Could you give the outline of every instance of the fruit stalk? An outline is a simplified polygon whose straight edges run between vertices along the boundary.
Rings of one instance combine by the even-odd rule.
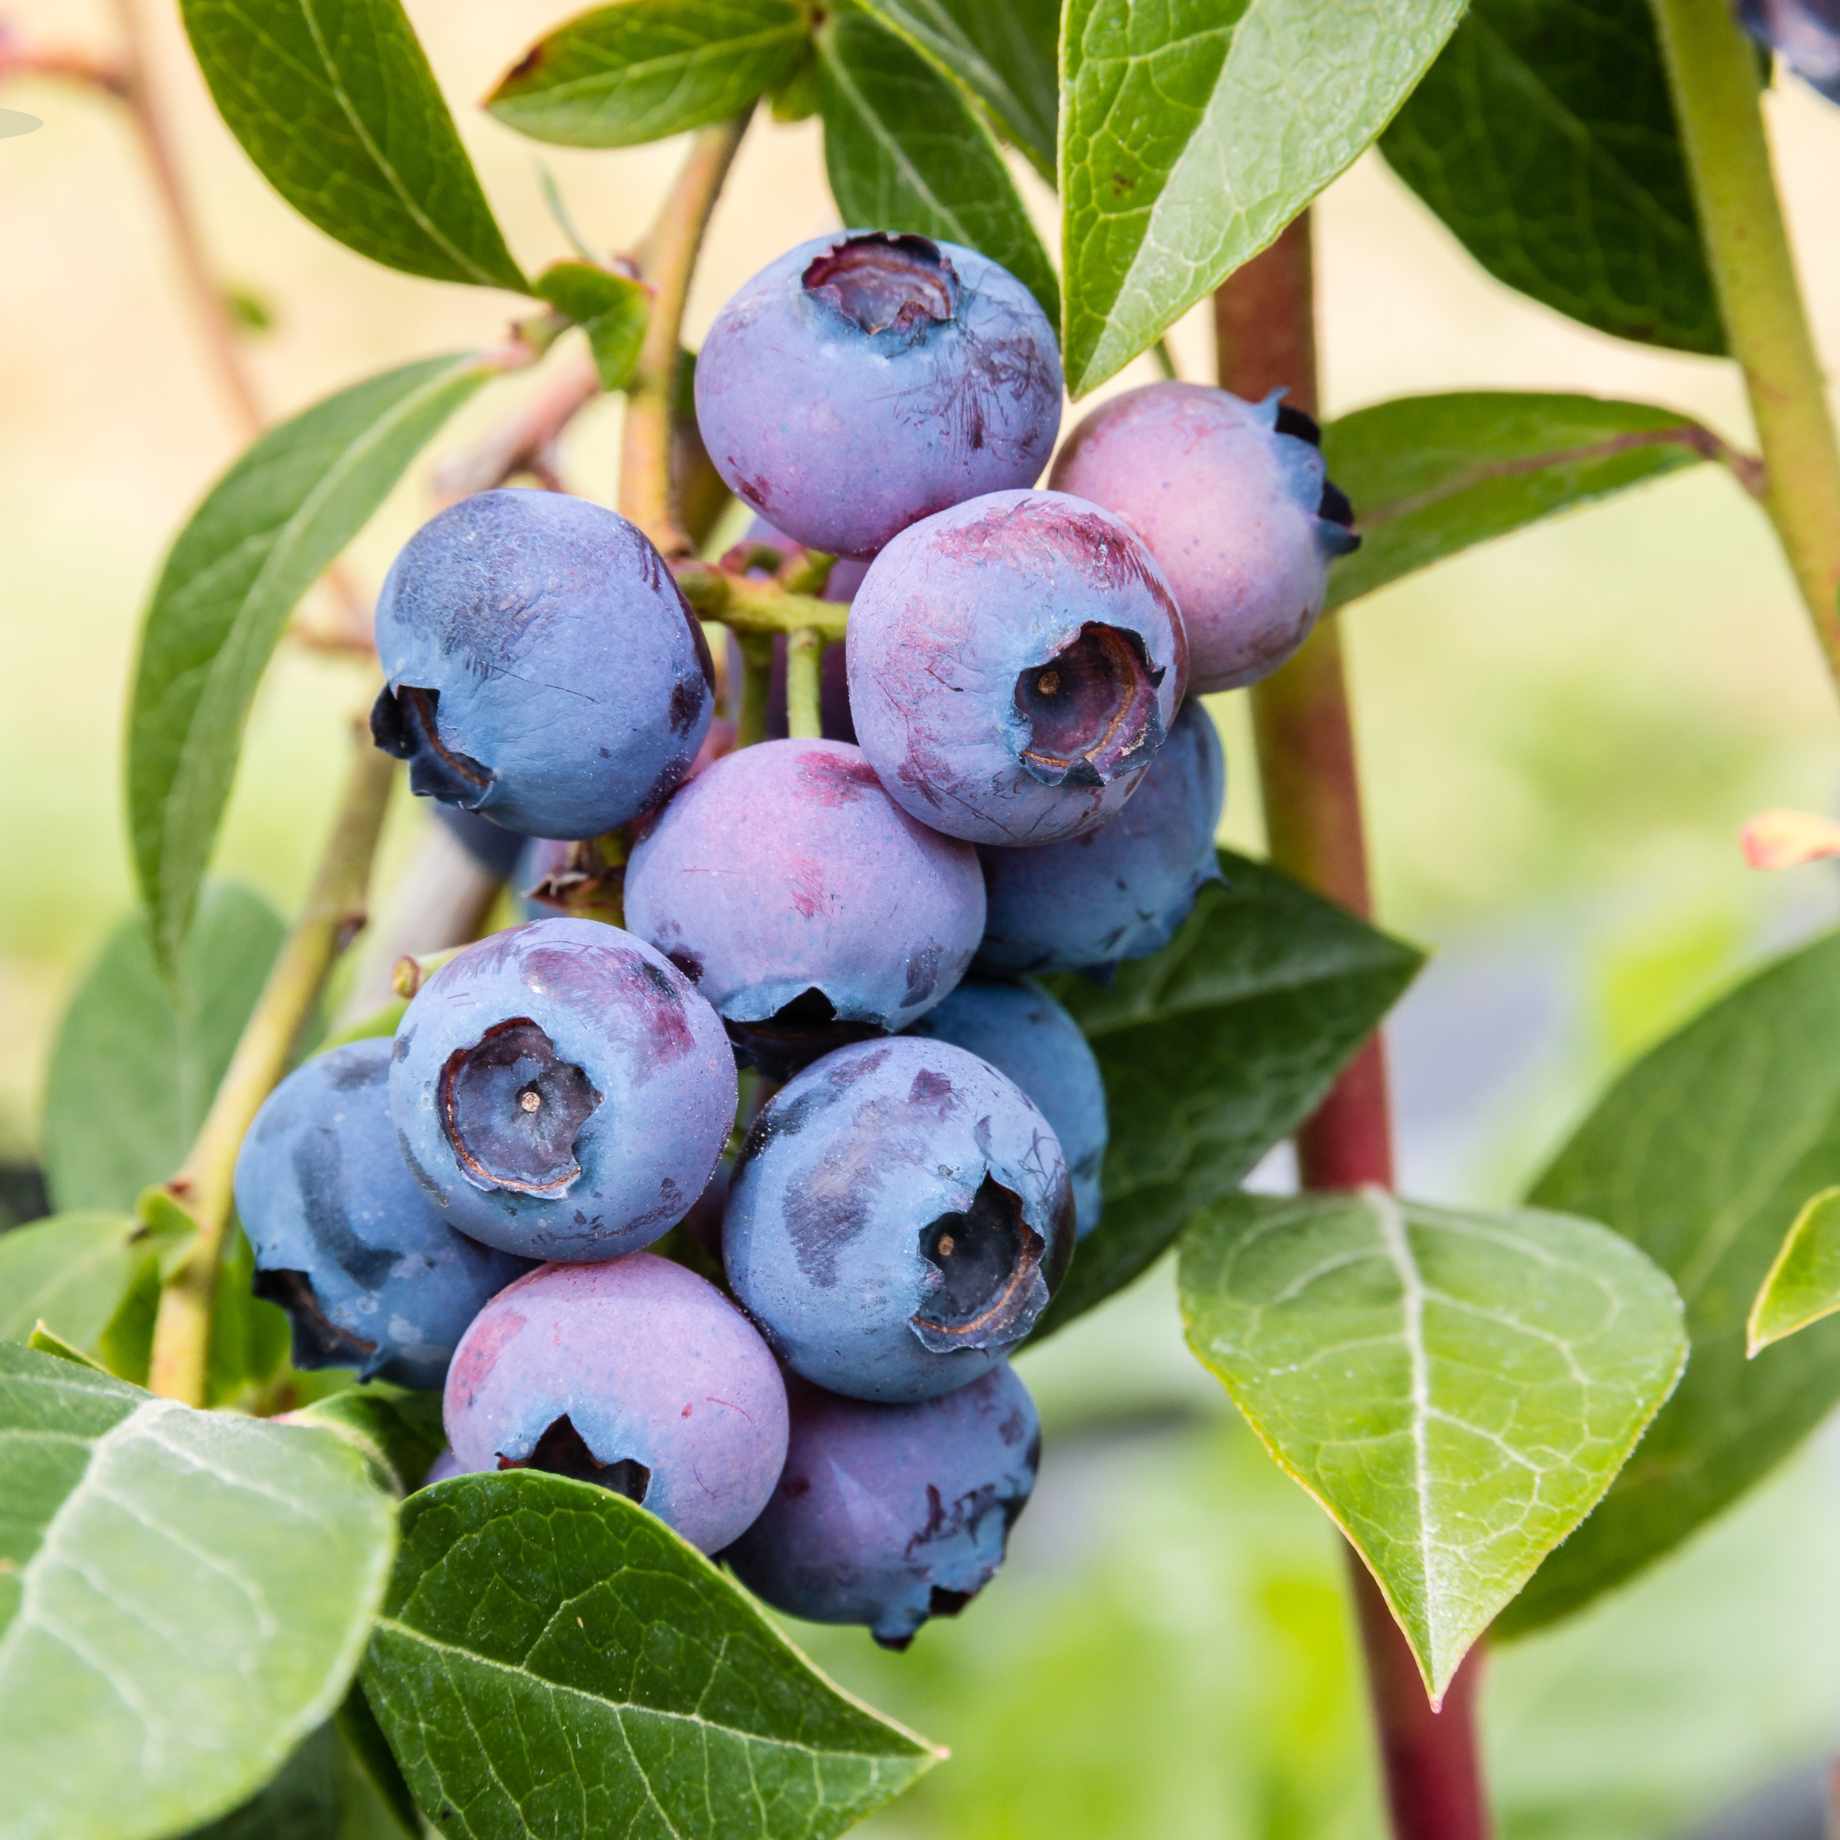
[[[1277,867],[1365,918],[1372,908],[1350,700],[1337,619],[1323,620],[1293,660],[1252,688],[1257,755],[1270,858]],[[1438,1712],[1429,1706],[1414,1657],[1369,1575],[1350,1548],[1349,1563],[1393,1831],[1398,1840],[1487,1840],[1489,1824],[1475,1735],[1476,1654],[1463,1665]],[[1218,374],[1223,386],[1253,400],[1282,385],[1294,406],[1314,415],[1318,394],[1311,231],[1307,213],[1217,292],[1214,303]],[[1382,1039],[1376,1032],[1296,1137],[1301,1176],[1306,1188],[1331,1190],[1369,1184],[1391,1187],[1393,1170],[1386,1066]]]
[[[311,1014],[331,968],[363,923],[370,870],[394,778],[394,762],[360,734],[332,830],[299,917],[282,947],[185,1162],[166,1187],[196,1224],[196,1238],[163,1290],[155,1325],[149,1383],[155,1393],[195,1406],[204,1405],[210,1333],[220,1265],[232,1213],[232,1178],[238,1150],[257,1111],[283,1075],[302,1027]]]
[[[1743,371],[1766,468],[1764,502],[1836,684],[1840,686],[1840,449],[1783,215],[1762,115],[1755,49],[1742,33],[1729,0],[1652,0],[1729,346]]]
[[[791,737],[806,739],[819,737],[822,732],[820,700],[820,673],[824,644],[822,636],[810,627],[800,627],[788,636],[786,663],[788,732]]]
[[[683,318],[695,265],[713,209],[750,119],[746,114],[698,132],[643,244],[641,271],[653,294],[648,330],[628,391],[622,435],[619,511],[646,533],[666,558],[688,555],[693,547],[672,491],[672,437],[678,398],[677,377]]]

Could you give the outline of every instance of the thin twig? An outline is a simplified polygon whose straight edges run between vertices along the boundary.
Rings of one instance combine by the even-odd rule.
[[[654,292],[645,342],[628,391],[622,441],[619,506],[623,514],[648,534],[665,557],[689,556],[693,547],[673,483],[673,435],[678,406],[678,373],[684,313],[695,265],[712,212],[747,127],[747,114],[698,133],[642,247],[641,273]]]
[[[133,121],[210,365],[247,439],[253,440],[264,431],[268,419],[243,349],[224,289],[207,256],[199,221],[175,153],[162,98],[154,82],[147,27],[140,0],[113,0],[121,31],[120,90]],[[335,565],[321,577],[337,608],[333,615],[298,621],[294,630],[309,646],[331,651],[367,653],[371,650],[371,619],[368,598],[345,569]]]
[[[394,777],[394,763],[360,733],[335,822],[304,904],[252,1012],[199,1133],[168,1190],[193,1218],[197,1230],[183,1263],[163,1291],[155,1324],[149,1384],[155,1392],[191,1405],[204,1405],[211,1324],[221,1261],[232,1213],[232,1175],[240,1144],[261,1105],[280,1078],[334,963],[363,924],[371,865]]]
[[[821,668],[824,646],[823,638],[810,628],[797,628],[788,635],[786,657],[786,688],[788,735],[801,739],[816,738],[822,734],[821,697]]]
[[[129,97],[129,81],[120,63],[74,46],[25,44],[11,27],[0,22],[0,80],[10,77],[43,78],[95,89],[123,101]]]
[[[121,60],[130,110],[171,236],[171,240],[212,367],[247,436],[253,437],[264,428],[267,417],[242,354],[237,331],[222,287],[207,258],[197,216],[177,160],[160,97],[153,80],[147,30],[142,10],[143,0],[114,0],[122,37]]]
[[[520,474],[532,477],[554,490],[563,489],[557,457],[560,439],[574,418],[601,394],[600,378],[587,351],[572,352],[544,388],[472,448],[447,457],[435,470],[432,483],[435,496],[443,504],[500,486]]]

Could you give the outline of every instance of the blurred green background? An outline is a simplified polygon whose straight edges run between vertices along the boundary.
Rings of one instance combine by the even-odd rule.
[[[1512,1198],[1612,1069],[1747,966],[1835,918],[1840,880],[1822,866],[1771,879],[1743,868],[1737,828],[1763,805],[1831,808],[1840,792],[1833,696],[1762,518],[1710,468],[1470,555],[1347,613],[1382,916],[1438,954],[1393,1027],[1405,1185],[1437,1201]],[[798,1631],[843,1681],[954,1751],[921,1791],[864,1829],[883,1838],[1370,1836],[1380,1824],[1336,1539],[1315,1509],[1272,1468],[1180,1344],[1166,1270],[1023,1364],[1049,1422],[1047,1471],[1004,1578],[959,1624],[935,1623],[906,1657],[880,1656],[860,1635]],[[46,125],[0,147],[0,536],[10,648],[0,729],[0,1005],[13,1051],[0,1060],[0,1161],[31,1156],[47,1050],[65,994],[131,896],[118,807],[120,719],[140,605],[168,537],[239,442],[202,357],[128,124],[106,99],[43,83],[8,83],[2,100]],[[1635,1840],[1681,1832],[1784,1771],[1812,1772],[1840,1737],[1840,1581],[1833,1560],[1840,1463],[1827,1438],[1687,1550],[1595,1613],[1489,1662],[1485,1737],[1508,1840]],[[1471,386],[1581,389],[1658,400],[1745,438],[1743,396],[1728,366],[1649,352],[1585,332],[1493,285],[1371,156],[1331,189],[1318,211],[1326,406],[1331,414],[1403,392]],[[489,341],[515,303],[389,274],[320,237],[274,199],[219,126],[166,7],[156,7],[158,70],[219,269],[273,313],[248,355],[275,413],[402,359]],[[567,0],[409,5],[519,255],[561,253],[541,197],[545,162],[596,245],[630,245],[654,206],[675,150],[542,156],[470,105]],[[218,863],[286,906],[300,890],[332,797],[340,729],[366,693],[355,666],[292,652],[268,676]],[[690,311],[693,338],[728,291],[785,246],[834,223],[814,129],[762,126],[741,156]],[[1832,235],[1840,117],[1791,84],[1769,102],[1819,333],[1840,354],[1840,239]],[[5,11],[23,39],[107,47],[115,17],[103,0],[18,0]],[[564,469],[575,489],[611,496],[619,408],[601,403],[570,431]],[[355,571],[371,584],[428,506],[429,458],[358,546]],[[1256,850],[1261,831],[1241,697],[1219,699],[1234,775],[1227,834]],[[540,380],[516,380],[472,407],[440,449],[461,448]],[[1173,339],[1186,374],[1205,374],[1206,326],[1191,317]],[[385,866],[404,863],[424,813],[396,811]],[[1756,1832],[1796,1832],[1781,1806]]]

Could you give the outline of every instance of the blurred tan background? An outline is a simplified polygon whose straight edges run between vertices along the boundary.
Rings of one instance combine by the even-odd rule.
[[[1483,550],[1354,607],[1347,615],[1384,921],[1440,951],[1395,1030],[1407,1183],[1435,1200],[1512,1196],[1608,1071],[1748,962],[1835,919],[1840,880],[1819,867],[1771,880],[1743,868],[1737,828],[1762,805],[1833,806],[1840,797],[1839,711],[1766,526],[1727,479],[1708,468]],[[922,1795],[873,1826],[880,1835],[1366,1834],[1375,1815],[1330,1537],[1258,1456],[1176,1344],[1166,1285],[1154,1279],[1026,1370],[1067,1424],[1067,1468],[1027,1522],[1005,1588],[896,1663],[847,1638],[817,1644],[845,1678],[959,1753]],[[42,117],[42,131],[0,141],[0,565],[9,656],[0,672],[0,1003],[11,1051],[0,1059],[0,1158],[30,1154],[49,1035],[73,977],[132,899],[119,808],[121,716],[139,610],[169,537],[240,440],[201,350],[129,124],[107,98],[41,81],[0,84],[0,104]],[[1511,1836],[1660,1835],[1840,1734],[1831,1459],[1819,1454],[1605,1612],[1498,1662],[1489,1722]],[[1644,351],[1582,330],[1492,284],[1372,156],[1330,189],[1317,214],[1327,412],[1407,392],[1466,387],[1579,389],[1661,401],[1747,440],[1742,392],[1730,366]],[[219,124],[168,7],[153,3],[158,73],[217,266],[276,316],[247,350],[274,415],[407,358],[491,342],[517,302],[391,274],[322,237],[274,197]],[[671,146],[604,154],[538,148],[497,127],[472,104],[532,38],[576,8],[564,0],[408,0],[515,252],[532,269],[564,249],[539,190],[547,163],[590,242],[617,249],[638,237],[677,155]],[[266,680],[217,864],[286,905],[304,880],[332,794],[339,726],[365,690],[356,666],[288,652]],[[728,291],[789,244],[834,223],[815,127],[758,125],[718,213],[689,316],[693,341]],[[1840,355],[1840,114],[1789,82],[1768,104],[1823,347]],[[456,423],[358,545],[355,569],[371,585],[428,506],[428,472],[540,383],[524,377],[488,393]],[[21,38],[108,48],[116,19],[105,0],[0,0]],[[604,402],[578,420],[565,449],[570,484],[610,497],[619,408]],[[1219,700],[1231,764],[1229,837],[1256,848],[1260,829],[1241,698]],[[1150,1429],[1127,1446],[1090,1421],[1120,1380]],[[1192,315],[1173,338],[1185,375],[1207,374],[1206,324]],[[392,862],[424,816],[404,802],[393,818]],[[1024,174],[1051,238],[1053,201]]]

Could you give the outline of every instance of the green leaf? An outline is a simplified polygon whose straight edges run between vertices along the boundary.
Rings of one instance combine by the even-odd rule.
[[[860,0],[866,10],[899,35],[986,111],[999,133],[1019,148],[1046,179],[1054,180],[1057,119],[1057,47],[1060,0],[1009,0],[994,6],[987,0]]]
[[[1529,1211],[1494,1215],[1427,1207],[1371,1189],[1351,1194],[1234,1198],[1198,1220],[1183,1240],[1179,1287],[1190,1346],[1217,1376],[1280,1466],[1323,1506],[1369,1566],[1412,1649],[1435,1705],[1473,1642],[1598,1500],[1679,1378],[1687,1353],[1679,1299],[1665,1275],[1622,1238],[1591,1221]]]
[[[317,227],[367,257],[409,274],[523,292],[527,285],[508,249],[400,0],[179,0],[182,19],[218,109],[251,160],[287,202]]]
[[[1491,275],[1548,306],[1602,331],[1671,348],[1715,354],[1725,349],[1722,325],[1649,0],[1475,0],[1450,43],[1381,141],[1387,160]]]
[[[338,1737],[329,1724],[312,1732],[287,1760],[278,1774],[247,1802],[188,1836],[186,1840],[338,1840],[340,1823],[340,1785],[337,1773]]]
[[[108,1371],[101,1362],[56,1334],[43,1321],[36,1322],[24,1341],[24,1346],[31,1350],[70,1362],[82,1368],[105,1375]]]
[[[264,1408],[270,1393],[288,1371],[292,1340],[290,1321],[282,1308],[253,1294],[254,1254],[239,1226],[233,1232],[220,1269],[211,1326],[207,1366],[207,1401],[214,1407]]]
[[[1840,1188],[1828,1188],[1811,1198],[1798,1214],[1754,1301],[1747,1322],[1747,1354],[1753,1357],[1769,1346],[1840,1310]]]
[[[400,1496],[417,1490],[445,1443],[440,1392],[409,1389],[376,1381],[344,1389],[287,1415],[285,1422],[322,1428],[348,1440],[366,1458],[379,1485]]]
[[[807,8],[796,0],[618,0],[580,14],[531,47],[486,100],[486,108],[505,125],[540,141],[583,147],[619,147],[653,141],[734,116],[790,76],[808,49],[810,25]]]
[[[1059,163],[1066,293],[1062,355],[1072,395],[1083,395],[1144,350],[1187,309],[1258,252],[1374,139],[1430,65],[1461,16],[1465,0],[1396,0],[1384,7],[1337,0],[1066,0],[1062,31]]]
[[[1557,513],[1699,463],[1725,451],[1717,436],[1689,418],[1650,405],[1581,395],[1483,391],[1405,397],[1357,411],[1326,426],[1322,445],[1329,475],[1353,503],[1363,544],[1329,571],[1329,604],[1340,606],[1438,560]]]
[[[1831,935],[1765,968],[1640,1059],[1617,1080],[1533,1189],[1535,1203],[1604,1218],[1671,1273],[1686,1304],[1694,1360],[1685,1381],[1597,1512],[1541,1572],[1502,1624],[1510,1632],[1530,1630],[1572,1613],[1675,1547],[1767,1473],[1840,1402],[1840,1339],[1828,1328],[1803,1333],[1754,1364],[1746,1361],[1746,1314],[1779,1248],[1783,1224],[1840,1169],[1840,1066],[1827,1048],[1840,1034],[1840,936]]]
[[[10,1840],[64,1840],[75,1834],[153,1840],[225,1814],[275,1775],[291,1752],[337,1705],[357,1663],[390,1571],[393,1513],[354,1451],[330,1437],[223,1414],[203,1414],[46,1356],[0,1343],[0,1757]]]
[[[490,374],[475,357],[463,355],[417,362],[350,386],[262,436],[213,487],[179,536],[164,566],[144,621],[128,722],[128,816],[136,869],[162,964],[176,961],[230,789],[246,720],[257,685],[295,604],[368,519],[427,441]]]
[[[1260,1158],[1313,1113],[1338,1073],[1409,984],[1423,957],[1264,865],[1223,851],[1224,887],[1204,891],[1195,913],[1164,952],[1124,966],[1104,989],[1076,977],[1052,982],[1085,1031],[1100,1061],[1111,1116],[1101,1225],[1083,1241],[1038,1338],[1063,1326],[1139,1275],[1167,1248],[1194,1214],[1233,1193]]]
[[[360,1686],[353,1685],[336,1716],[335,1725],[342,1741],[344,1770],[350,1803],[363,1800],[365,1791],[376,1806],[376,1817],[358,1832],[359,1824],[348,1818],[342,1840],[371,1840],[371,1836],[407,1835],[418,1840],[424,1828],[405,1780]]]
[[[187,1840],[420,1840],[423,1827],[359,1689],[351,1688],[334,1718],[311,1733],[264,1788],[237,1809],[191,1834]]]
[[[654,1517],[608,1490],[533,1471],[455,1478],[414,1496],[401,1508],[402,1551],[363,1671],[364,1690],[425,1816],[441,1824],[461,1811],[472,1840],[690,1834],[823,1840],[904,1790],[937,1759],[928,1745],[877,1716],[822,1678],[737,1586]]]
[[[24,1343],[40,1325],[125,1378],[144,1379],[154,1308],[157,1304],[162,1254],[170,1240],[131,1216],[101,1212],[71,1212],[0,1235],[0,1339]]]
[[[146,915],[136,914],[116,928],[72,997],[53,1045],[45,1103],[44,1157],[49,1188],[59,1209],[131,1211],[143,1189],[174,1174],[195,1136],[284,936],[284,924],[265,899],[239,886],[221,883],[208,888],[171,982],[159,974]]]
[[[588,262],[563,260],[553,264],[536,279],[536,293],[584,329],[603,389],[616,392],[627,384],[638,361],[650,318],[652,293],[641,282]]]
[[[819,35],[820,89],[827,175],[841,215],[847,225],[917,232],[970,246],[1002,265],[1026,285],[1052,320],[1059,315],[1059,295],[1055,275],[990,130],[955,87],[904,42],[859,11],[841,10],[827,20]]]

